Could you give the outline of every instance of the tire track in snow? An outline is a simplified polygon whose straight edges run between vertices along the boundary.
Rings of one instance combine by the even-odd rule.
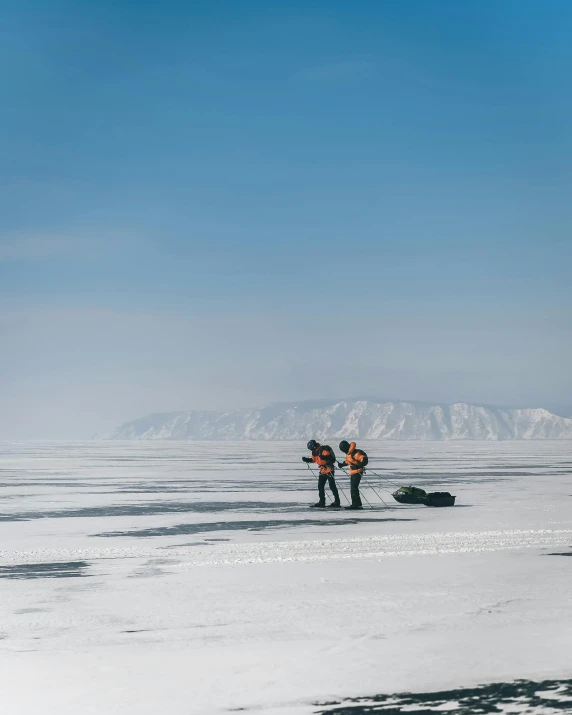
[[[572,545],[572,529],[540,529],[472,532],[453,532],[359,537],[342,539],[224,544],[211,544],[208,553],[190,546],[171,546],[166,553],[165,547],[130,547],[43,549],[25,551],[11,550],[0,550],[0,565],[70,561],[94,561],[149,558],[182,557],[183,561],[170,567],[189,568],[205,566],[215,566],[346,560],[404,556],[436,556],[440,555],[532,549],[542,550]]]

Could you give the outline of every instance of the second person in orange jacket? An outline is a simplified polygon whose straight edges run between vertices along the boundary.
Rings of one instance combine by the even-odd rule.
[[[344,440],[339,443],[340,450],[346,454],[346,461],[337,463],[340,468],[349,466],[350,470],[350,474],[351,506],[345,508],[354,509],[363,509],[359,489],[359,485],[368,461],[367,455],[362,449],[357,449],[355,442],[349,443]]]

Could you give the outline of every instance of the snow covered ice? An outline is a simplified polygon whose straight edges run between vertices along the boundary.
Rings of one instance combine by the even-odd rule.
[[[396,483],[457,494],[457,507],[441,509],[399,505],[384,491],[385,506],[365,484],[363,493],[374,507],[358,513],[308,510],[316,495],[316,481],[299,459],[307,453],[303,443],[279,442],[112,442],[0,446],[0,591],[2,606],[0,626],[0,711],[9,713],[108,714],[269,713],[365,712],[365,706],[408,713],[422,706],[450,712],[465,712],[477,686],[485,686],[482,696],[505,712],[572,712],[571,670],[572,614],[572,536],[570,441],[418,443],[360,442],[370,456],[371,468]],[[369,474],[369,483],[393,489]],[[349,494],[346,476],[339,475],[340,486]]]

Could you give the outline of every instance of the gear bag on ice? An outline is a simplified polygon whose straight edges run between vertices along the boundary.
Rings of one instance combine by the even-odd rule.
[[[428,494],[422,489],[411,486],[407,487],[401,487],[392,494],[393,498],[400,503],[409,504],[424,504],[423,499]]]
[[[441,492],[427,493],[422,489],[411,486],[407,487],[401,487],[391,494],[398,503],[409,504],[423,504],[432,507],[439,507],[454,506],[456,497],[447,492]]]
[[[456,497],[452,495],[448,492],[435,492],[433,493],[428,493],[422,502],[427,506],[434,507],[441,507],[454,506]]]

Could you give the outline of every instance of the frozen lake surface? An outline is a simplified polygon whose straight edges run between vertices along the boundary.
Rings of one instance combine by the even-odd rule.
[[[370,504],[361,512],[307,509],[316,499],[316,481],[300,460],[308,451],[298,443],[104,442],[0,445],[0,712],[28,715],[228,713],[232,712],[357,715],[362,713],[435,712],[466,713],[479,712],[572,713],[572,557],[572,501],[572,443],[540,442],[359,443],[369,452],[373,475],[363,492]],[[457,494],[457,507],[441,509],[400,505],[391,499],[392,483]],[[339,475],[339,484],[349,497],[347,476]]]

